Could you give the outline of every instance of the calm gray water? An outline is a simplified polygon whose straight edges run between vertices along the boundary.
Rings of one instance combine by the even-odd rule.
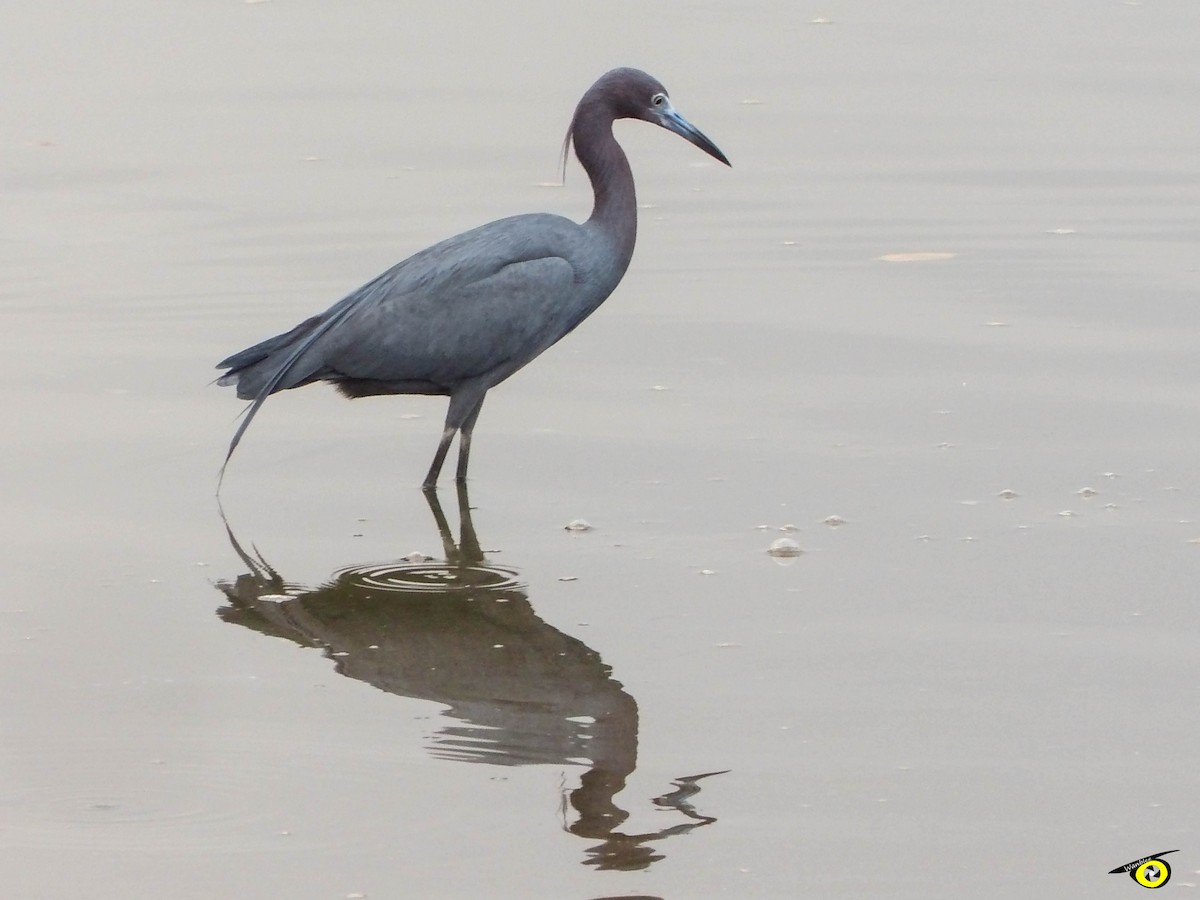
[[[1200,7],[1193,2],[662,4],[411,5],[380,2],[67,3],[7,5],[0,15],[0,330],[5,590],[0,603],[0,881],[14,898],[781,897],[1122,897],[1140,889],[1108,869],[1177,846],[1171,890],[1200,881],[1198,587],[1200,566],[1199,161]],[[625,283],[591,321],[491,395],[475,438],[467,530],[453,489],[432,512],[418,488],[439,434],[445,401],[423,397],[344,401],[320,386],[271,399],[229,468],[219,516],[215,476],[242,404],[210,382],[217,359],[310,315],[409,253],[487,219],[540,208],[583,218],[591,202],[577,165],[557,188],[557,150],[579,93],[615,64],[647,68],[735,163],[728,171],[677,139],[637,122],[619,125],[643,203],[639,249]],[[785,536],[805,553],[779,562],[764,551]]]

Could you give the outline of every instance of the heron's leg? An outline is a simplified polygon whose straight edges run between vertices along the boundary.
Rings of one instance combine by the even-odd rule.
[[[461,482],[465,478],[466,458],[469,454],[469,438],[480,408],[486,388],[471,387],[463,388],[451,395],[446,416],[444,430],[432,463],[422,487],[426,491],[435,490],[440,472],[455,434],[461,432],[460,455],[457,480]]]
[[[465,484],[473,429],[482,407],[485,394],[481,395],[476,403],[462,423],[460,430],[459,455],[456,473],[456,482]]]
[[[457,428],[447,424],[444,430],[433,460],[422,486],[423,490],[430,491],[435,489],[440,472]]]

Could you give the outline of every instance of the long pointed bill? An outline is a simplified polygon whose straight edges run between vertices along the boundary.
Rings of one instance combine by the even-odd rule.
[[[681,136],[727,166],[731,166],[730,162],[718,147],[706,136],[679,113],[668,100],[655,111],[659,113],[659,125]]]

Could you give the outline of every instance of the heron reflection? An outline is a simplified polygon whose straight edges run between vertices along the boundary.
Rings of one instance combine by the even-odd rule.
[[[441,703],[448,721],[433,737],[429,751],[437,757],[491,765],[572,764],[587,766],[578,787],[564,795],[568,832],[600,842],[586,851],[585,863],[603,869],[640,869],[662,858],[655,843],[716,821],[695,811],[691,801],[706,774],[676,779],[672,790],[653,800],[655,807],[679,813],[684,820],[655,831],[629,834],[619,830],[630,814],[614,802],[637,762],[638,707],[595,650],[543,621],[535,613],[516,571],[488,564],[473,527],[466,488],[458,490],[460,534],[457,542],[435,493],[425,493],[442,542],[444,560],[412,559],[342,569],[320,587],[308,588],[285,581],[260,555],[248,553],[229,529],[231,545],[249,570],[232,581],[217,582],[228,603],[217,611],[222,620],[323,651],[339,673],[393,694]]]

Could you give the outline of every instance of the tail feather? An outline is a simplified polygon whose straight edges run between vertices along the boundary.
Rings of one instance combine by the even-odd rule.
[[[229,370],[217,379],[217,384],[223,386],[237,386],[240,399],[251,399],[257,396],[262,384],[266,382],[274,371],[274,366],[269,364],[272,356],[276,356],[304,337],[321,324],[323,316],[310,317],[288,332],[270,338],[228,357],[217,364],[216,368]],[[258,365],[267,361],[266,367]]]
[[[216,367],[229,369],[216,383],[223,385],[237,385],[239,398],[252,400],[233,436],[219,474],[217,489],[219,493],[227,465],[246,430],[265,401],[275,391],[309,383],[320,369],[318,365],[305,374],[292,371],[307,351],[326,333],[345,318],[354,307],[348,302],[324,314],[308,319],[285,334],[276,336],[230,356]],[[283,385],[284,380],[290,375],[296,376],[292,383]]]

